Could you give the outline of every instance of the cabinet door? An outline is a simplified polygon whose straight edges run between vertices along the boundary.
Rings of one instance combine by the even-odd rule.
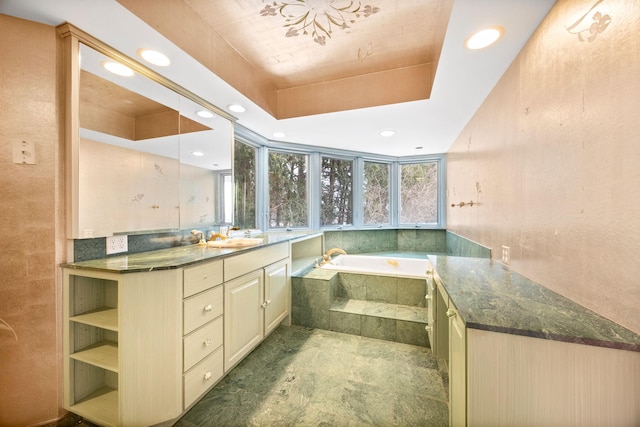
[[[289,285],[288,262],[287,260],[269,266],[265,270],[265,301],[264,299],[265,311],[264,315],[265,321],[265,336],[278,326],[282,320],[288,316],[289,312],[289,295],[290,287]]]
[[[466,328],[454,305],[450,303],[449,308],[446,314],[449,318],[449,362],[450,418],[450,427],[466,426]]]
[[[261,269],[245,275],[224,284],[225,290],[224,309],[225,317],[224,326],[225,336],[224,341],[225,363],[225,372],[232,368],[262,340],[264,320],[262,304],[264,300],[263,289],[263,270]]]

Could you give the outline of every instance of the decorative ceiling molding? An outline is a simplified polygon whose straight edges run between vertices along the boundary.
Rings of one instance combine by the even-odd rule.
[[[322,46],[326,46],[327,38],[331,39],[334,28],[345,30],[361,18],[367,18],[380,11],[379,7],[367,4],[363,6],[360,2],[341,0],[296,0],[292,1],[274,1],[270,4],[266,4],[260,12],[261,16],[267,17],[281,15],[286,23],[282,26],[287,29],[284,37],[295,37],[299,35],[311,35],[314,41]]]

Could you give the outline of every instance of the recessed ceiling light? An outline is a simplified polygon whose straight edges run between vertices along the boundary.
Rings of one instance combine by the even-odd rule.
[[[380,135],[384,137],[390,137],[396,134],[396,131],[394,130],[384,130],[380,132]]]
[[[205,118],[213,118],[214,116],[215,115],[211,112],[207,110],[200,110],[195,113],[200,117]]]
[[[283,132],[274,132],[273,135],[274,137],[279,138],[283,138],[287,135]]]
[[[232,104],[228,106],[228,109],[233,112],[240,113],[242,113],[246,111],[246,109],[242,106],[238,104]]]
[[[493,26],[495,27],[490,27],[477,32],[471,36],[467,38],[465,42],[465,46],[469,49],[474,50],[485,48],[494,43],[501,37],[504,32],[503,27]]]
[[[130,77],[134,75],[134,71],[130,68],[118,62],[112,61],[104,61],[101,65],[110,72],[120,76],[126,77]]]
[[[200,151],[194,151],[190,153],[194,156],[200,157],[204,156],[204,153]]]
[[[139,49],[137,53],[143,59],[151,64],[158,66],[162,66],[162,67],[170,65],[171,61],[167,56],[157,51],[152,50],[148,49]]]

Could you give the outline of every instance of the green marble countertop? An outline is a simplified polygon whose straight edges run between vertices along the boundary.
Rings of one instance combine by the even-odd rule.
[[[429,255],[429,259],[465,324],[469,328],[554,340],[635,351],[640,352],[640,336],[625,328],[570,300],[524,277],[505,266],[488,259]]]
[[[205,246],[191,245],[125,255],[116,256],[84,261],[61,264],[63,268],[89,270],[116,273],[129,273],[173,269],[179,268],[217,258],[221,258],[283,242],[323,235],[319,232],[297,231],[291,232],[273,232],[251,235],[251,237],[263,238],[264,242],[258,245],[240,248],[217,248]]]

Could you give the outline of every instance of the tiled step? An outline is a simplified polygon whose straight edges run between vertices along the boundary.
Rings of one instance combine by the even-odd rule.
[[[392,304],[388,303],[364,300],[340,298],[335,298],[330,307],[330,311],[340,312],[392,319],[408,321],[427,324],[427,308],[408,305]]]
[[[329,311],[329,329],[334,331],[391,341],[423,346],[429,346],[427,334],[424,328],[427,323],[427,308],[421,307],[355,299],[335,298],[331,304]]]

